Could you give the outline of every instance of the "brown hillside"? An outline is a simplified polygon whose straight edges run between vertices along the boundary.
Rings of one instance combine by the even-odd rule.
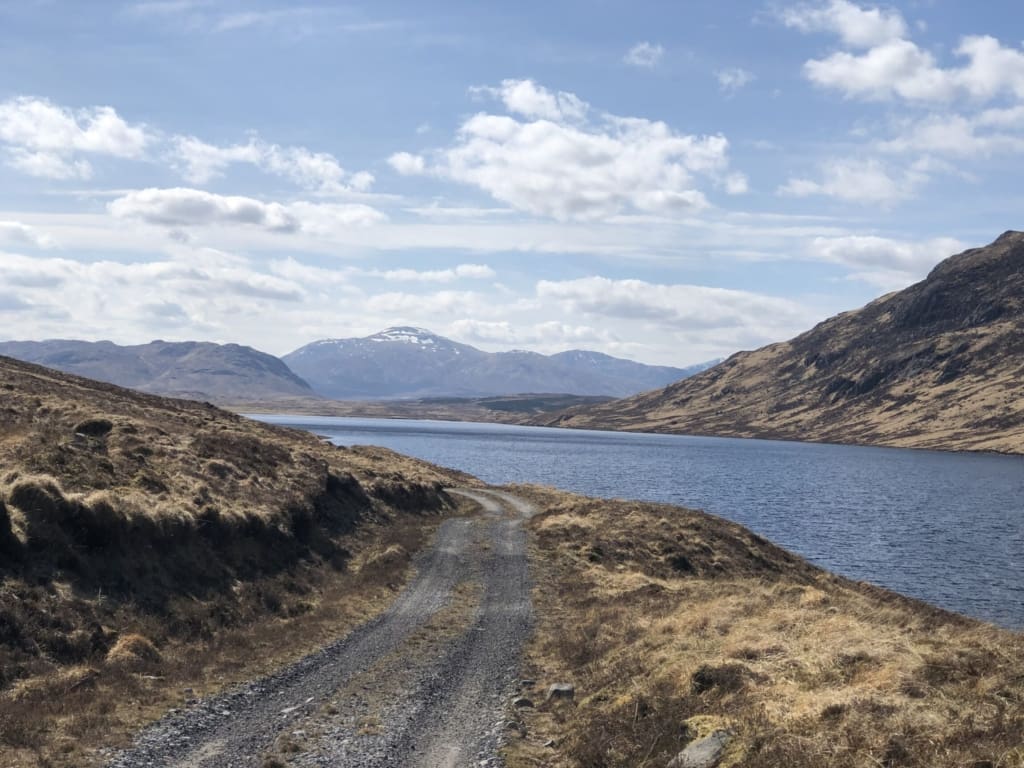
[[[256,674],[326,643],[385,607],[406,575],[410,554],[425,540],[438,513],[453,506],[442,487],[473,480],[378,448],[336,448],[307,433],[263,425],[200,403],[147,395],[0,357],[0,752],[2,765],[86,766],[103,761],[90,745],[120,743],[142,723],[181,703],[183,690],[208,691]],[[365,566],[386,550],[406,553],[385,570]]]
[[[945,449],[1024,452],[1024,242],[1024,232],[1008,231],[987,247],[969,250],[942,261],[924,281],[876,300],[861,309],[837,315],[792,340],[734,355],[711,370],[659,390],[597,406],[571,409],[545,423],[556,426],[872,444]]]

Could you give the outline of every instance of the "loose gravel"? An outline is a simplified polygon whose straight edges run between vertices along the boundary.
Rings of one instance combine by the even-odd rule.
[[[447,520],[440,526],[434,546],[417,559],[417,575],[388,611],[337,642],[264,679],[245,684],[170,715],[143,731],[135,745],[109,762],[110,768],[173,767],[198,768],[259,766],[283,735],[295,752],[280,758],[295,766],[409,766],[413,768],[453,768],[501,765],[498,750],[507,724],[505,717],[514,690],[521,649],[531,630],[532,613],[523,518],[533,513],[528,502],[498,491],[451,490],[479,502],[486,512],[482,518]],[[479,599],[464,626],[434,626],[460,584],[478,586]]]

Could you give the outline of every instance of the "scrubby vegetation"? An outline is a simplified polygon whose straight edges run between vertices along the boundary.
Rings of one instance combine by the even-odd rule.
[[[511,743],[509,766],[662,767],[691,741],[722,728],[735,736],[719,765],[756,767],[1019,768],[1024,763],[1024,637],[821,571],[739,526],[705,514],[662,505],[591,500],[550,491],[516,489],[532,496],[543,512],[532,521],[537,589],[538,632],[529,651],[527,675],[541,682],[570,681],[576,685],[576,702],[522,711],[526,736]]]
[[[442,487],[468,479],[380,449],[341,449],[307,434],[261,425],[204,404],[148,396],[0,358],[0,750],[5,765],[89,765],[103,760],[91,747],[118,741],[143,722],[186,698],[265,671],[324,643],[383,608],[404,579],[412,554],[422,545],[438,513],[452,505]]]

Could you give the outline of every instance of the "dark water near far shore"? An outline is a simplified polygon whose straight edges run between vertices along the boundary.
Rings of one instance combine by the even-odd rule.
[[[330,437],[337,445],[374,444],[468,472],[492,483],[533,482],[595,496],[643,499],[703,509],[742,524],[819,565],[851,578],[869,581],[947,608],[1013,628],[1024,628],[1024,458],[1004,456],[752,440],[569,430],[456,422],[362,419],[284,415],[255,417],[268,422],[311,430]]]

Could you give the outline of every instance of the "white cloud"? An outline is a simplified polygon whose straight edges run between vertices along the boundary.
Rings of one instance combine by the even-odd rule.
[[[931,269],[945,258],[966,248],[965,243],[953,238],[937,238],[921,242],[913,242],[873,236],[854,236],[828,238],[818,237],[811,242],[808,251],[811,258],[852,268],[851,278],[872,284],[884,290],[897,290],[924,278]]]
[[[490,279],[496,276],[495,272],[490,266],[475,264],[461,264],[451,269],[433,270],[418,270],[405,268],[401,269],[364,271],[363,274],[379,277],[389,281],[424,282],[446,283],[455,281],[459,279]]]
[[[781,16],[786,25],[805,32],[826,31],[836,33],[846,44],[860,48],[869,48],[904,36],[907,30],[906,23],[897,11],[888,11],[877,8],[863,8],[847,0],[832,0],[824,5],[804,5],[783,9]]]
[[[201,184],[222,175],[229,165],[237,163],[251,164],[267,172],[286,178],[304,188],[326,194],[334,194],[366,191],[374,181],[373,176],[366,172],[348,174],[332,154],[313,152],[304,147],[282,147],[253,138],[248,143],[228,146],[211,145],[193,136],[176,136],[173,140],[172,159],[188,182]]]
[[[111,107],[101,106],[78,110],[61,107],[44,99],[29,97],[16,97],[0,103],[0,141],[7,164],[24,173],[35,176],[60,179],[77,178],[83,179],[91,177],[92,167],[82,154],[134,159],[141,157],[153,139],[145,125],[129,125]]]
[[[561,302],[568,312],[581,312],[585,315],[637,321],[648,321],[671,328],[689,330],[740,328],[761,333],[767,338],[775,338],[771,328],[799,326],[807,320],[807,310],[793,301],[744,291],[683,284],[654,284],[639,280],[615,280],[599,276],[561,281],[539,281],[536,294],[543,300]]]
[[[395,171],[402,175],[418,175],[424,173],[425,169],[425,161],[423,157],[406,152],[399,152],[393,154],[388,158],[388,162]]]
[[[789,179],[779,190],[779,194],[796,197],[820,195],[863,204],[891,204],[913,197],[917,191],[929,178],[924,164],[917,164],[894,172],[876,159],[832,159],[822,164],[820,181],[798,177]]]
[[[6,165],[32,177],[60,180],[74,179],[85,180],[91,178],[93,171],[92,165],[85,159],[72,160],[66,159],[56,152],[37,152],[18,147],[6,148]]]
[[[647,68],[652,68],[656,66],[664,56],[664,48],[658,44],[654,44],[644,41],[633,46],[624,56],[623,61],[627,64],[638,67]]]
[[[39,248],[51,248],[55,246],[55,242],[53,238],[31,226],[15,221],[0,221],[0,244],[20,246],[28,245]]]
[[[278,275],[307,283],[325,283],[335,285],[351,284],[354,279],[361,278],[381,279],[390,282],[433,283],[450,283],[462,279],[493,279],[497,274],[490,266],[478,264],[461,264],[448,269],[426,270],[419,270],[408,268],[382,269],[370,269],[351,267],[328,269],[303,264],[292,258],[271,262],[271,271]]]
[[[924,117],[905,121],[900,127],[897,136],[877,143],[882,152],[898,153],[932,153],[940,155],[965,157],[986,156],[1002,153],[1024,153],[1024,105],[1010,108],[989,109],[974,115],[948,114],[931,114]]]
[[[838,51],[822,59],[809,59],[804,66],[805,77],[818,85],[840,91],[846,96],[875,100],[898,98],[913,102],[947,102],[959,96],[986,102],[1003,94],[1024,99],[1024,50],[1005,47],[994,37],[974,35],[963,37],[954,53],[967,62],[961,66],[941,67],[933,55],[907,38],[907,25],[897,11],[883,11],[877,8],[863,8],[845,0],[832,0],[825,6],[802,6],[782,11],[782,20],[788,25],[806,32],[827,31],[837,34],[844,43],[863,52]]]
[[[232,163],[247,163],[255,165],[259,163],[262,154],[253,140],[245,145],[236,145],[228,147],[220,147],[206,143],[197,138],[189,136],[178,136],[173,138],[173,151],[172,160],[177,166],[185,179],[193,183],[202,184],[223,175],[224,170]]]
[[[729,173],[724,179],[724,186],[728,194],[735,195],[744,194],[749,191],[749,184],[747,178],[743,173]]]
[[[728,172],[728,140],[721,135],[697,136],[676,133],[663,122],[604,113],[592,120],[585,120],[590,106],[572,94],[554,93],[530,81],[505,81],[500,89],[488,89],[501,98],[507,110],[533,119],[523,121],[511,116],[479,113],[463,122],[454,144],[438,153],[436,163],[424,171],[479,188],[519,210],[560,220],[594,221],[630,212],[674,214],[708,206],[695,178],[699,175],[738,191],[741,176]]]
[[[316,235],[329,238],[340,231],[367,228],[385,221],[389,218],[376,208],[363,204],[326,204],[298,201],[287,205],[285,210],[299,222],[302,231]]]
[[[265,311],[268,304],[300,302],[304,295],[304,289],[293,281],[253,271],[247,263],[215,251],[204,249],[191,254],[192,259],[131,262],[98,261],[86,263],[62,258],[34,258],[5,252],[0,259],[0,284],[19,287],[18,296],[42,310],[76,307],[73,319],[62,315],[65,327],[74,327],[73,336],[80,339],[91,329],[115,329],[115,336],[120,335],[119,324],[128,321],[136,327],[153,318],[153,285],[159,285],[161,300],[165,304],[191,308],[190,314],[199,317],[220,302],[241,300]]]
[[[721,90],[727,93],[733,93],[747,85],[755,79],[754,74],[742,68],[734,67],[720,70],[715,73]]]
[[[300,201],[288,204],[269,203],[243,196],[226,196],[189,188],[175,188],[165,189],[152,188],[130,192],[112,201],[107,207],[113,216],[120,218],[137,219],[153,225],[172,227],[186,227],[210,225],[243,225],[281,233],[304,231],[312,234],[329,236],[339,228],[367,226],[386,219],[385,215],[368,206],[360,204],[317,204]]]
[[[514,324],[504,320],[496,321],[479,320],[466,318],[450,323],[445,330],[448,334],[468,343],[490,346],[527,348],[547,352],[558,351],[583,345],[614,345],[619,341],[614,334],[586,325],[575,325],[556,320],[534,323]]]
[[[457,220],[470,219],[479,219],[511,215],[515,212],[508,208],[449,206],[441,205],[435,201],[426,206],[412,207],[405,209],[409,212],[428,219],[453,219]]]
[[[486,303],[479,293],[468,291],[456,291],[447,290],[431,293],[386,292],[368,296],[365,305],[368,310],[391,316],[412,313],[420,317],[439,314],[477,315],[483,311]]]
[[[808,79],[820,86],[840,90],[846,96],[882,100],[897,96],[913,101],[940,101],[952,99],[956,92],[955,81],[944,71],[937,67],[933,56],[910,41],[899,39],[886,42],[861,54],[838,52],[822,60],[808,60],[803,68]]]
[[[318,287],[322,289],[329,288],[332,292],[341,289],[351,289],[351,270],[331,269],[305,264],[291,257],[282,260],[274,260],[270,262],[269,269],[274,274],[300,284]]]
[[[111,202],[108,207],[112,215],[121,218],[136,218],[152,224],[168,226],[189,226],[232,223],[249,225],[280,232],[295,231],[299,226],[298,221],[283,205],[276,203],[267,203],[251,198],[240,196],[225,196],[194,189],[182,188],[159,189],[151,188],[131,192]]]
[[[528,79],[524,80],[505,79],[499,88],[477,87],[470,90],[474,94],[485,94],[501,100],[508,111],[529,118],[548,120],[559,122],[578,122],[584,120],[591,106],[574,94],[562,91],[553,92]]]
[[[130,13],[141,16],[163,16],[179,14],[207,4],[209,0],[153,0],[146,2],[139,2],[129,5],[126,10]]]

